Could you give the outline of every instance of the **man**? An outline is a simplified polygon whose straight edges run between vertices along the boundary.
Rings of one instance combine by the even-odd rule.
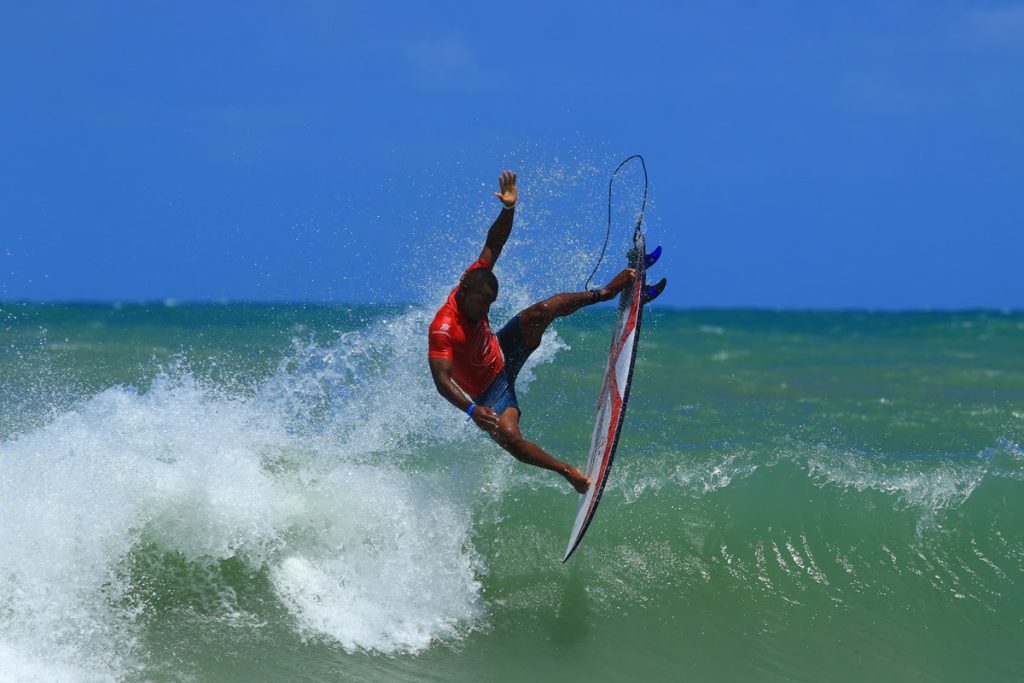
[[[460,282],[437,313],[429,329],[428,361],[437,391],[452,404],[464,412],[497,443],[520,461],[557,472],[567,479],[579,493],[586,493],[591,482],[580,470],[553,457],[537,445],[523,438],[519,428],[520,411],[515,391],[515,381],[525,361],[540,344],[543,333],[555,318],[566,316],[582,307],[611,299],[635,279],[634,269],[625,269],[601,290],[558,294],[525,309],[515,316],[495,335],[491,330],[488,318],[489,309],[498,296],[498,282],[492,270],[511,232],[517,198],[516,175],[506,169],[499,179],[499,191],[494,193],[504,206],[490,228],[479,258],[464,273]]]

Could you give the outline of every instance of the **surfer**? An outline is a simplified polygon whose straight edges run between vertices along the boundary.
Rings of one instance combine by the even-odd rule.
[[[520,461],[557,472],[567,479],[579,493],[585,493],[592,482],[579,469],[559,460],[523,437],[519,427],[520,411],[515,391],[515,381],[525,361],[540,344],[544,332],[554,319],[566,316],[585,306],[612,299],[635,279],[635,271],[627,267],[600,290],[556,294],[521,311],[494,335],[487,315],[498,294],[498,282],[492,270],[511,232],[517,198],[516,175],[506,169],[499,178],[499,191],[494,194],[504,205],[489,230],[480,256],[463,274],[459,284],[450,294],[430,325],[428,360],[435,386],[442,397],[464,412],[499,445]]]

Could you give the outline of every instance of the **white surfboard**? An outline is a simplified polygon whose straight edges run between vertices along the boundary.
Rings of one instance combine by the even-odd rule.
[[[660,247],[650,257],[646,256],[644,235],[638,230],[634,236],[634,246],[629,255],[629,267],[636,269],[636,278],[632,286],[622,292],[619,299],[617,317],[610,348],[604,381],[599,397],[596,419],[587,463],[586,472],[592,483],[588,491],[581,497],[563,560],[567,561],[578,546],[593,519],[609,476],[622,428],[629,396],[631,382],[639,341],[644,303],[652,299],[664,289],[664,279],[651,289],[646,286],[646,267],[658,259]]]

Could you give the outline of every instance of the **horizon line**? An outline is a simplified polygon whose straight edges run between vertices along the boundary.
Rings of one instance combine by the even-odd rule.
[[[333,307],[371,307],[414,308],[423,305],[411,302],[355,302],[311,300],[199,299],[178,299],[169,297],[163,298],[128,300],[82,299],[57,299],[47,300],[25,299],[0,300],[0,306],[40,306],[123,307],[156,306],[167,308],[198,306]],[[651,304],[652,309],[679,312],[697,312],[730,311],[794,313],[973,313],[986,312],[1004,315],[1015,315],[1024,314],[1024,307],[1008,307],[979,305],[942,307],[928,306],[836,306],[832,307],[810,306],[726,305],[697,304],[684,306],[659,303]]]

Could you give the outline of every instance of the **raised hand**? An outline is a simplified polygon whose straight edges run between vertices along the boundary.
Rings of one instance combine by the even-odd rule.
[[[505,208],[512,208],[515,204],[517,199],[516,174],[508,170],[504,170],[499,178],[499,183],[500,191],[493,194],[504,204]]]

